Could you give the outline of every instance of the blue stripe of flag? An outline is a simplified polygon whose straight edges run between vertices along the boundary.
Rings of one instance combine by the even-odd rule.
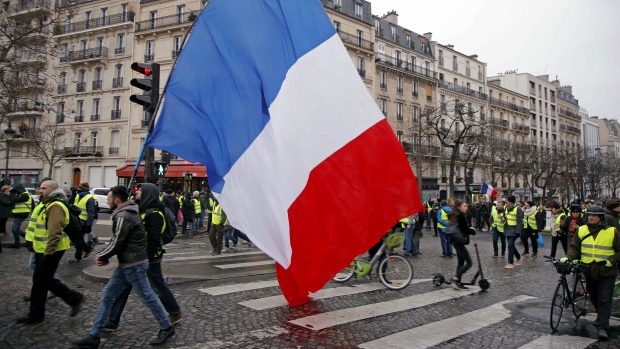
[[[278,94],[288,70],[299,58],[331,37],[336,33],[319,0],[212,0],[201,13],[185,45],[169,80],[159,118],[152,133],[147,142],[152,147],[168,151],[190,161],[199,162],[206,165],[212,190],[220,193],[224,184],[222,179],[264,128],[269,119],[268,109]]]

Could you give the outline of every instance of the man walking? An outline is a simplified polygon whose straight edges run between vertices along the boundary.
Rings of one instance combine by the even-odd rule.
[[[78,243],[76,246],[76,250],[75,259],[68,262],[80,262],[82,258],[86,258],[90,253],[96,240],[92,231],[92,227],[95,219],[96,209],[95,198],[89,191],[89,185],[87,181],[79,184],[76,195],[73,198],[73,205],[81,209],[79,217],[81,225],[81,237],[78,238]],[[88,243],[84,243],[84,236],[87,236]]]
[[[494,202],[495,206],[493,206],[491,210],[491,215],[492,223],[491,225],[493,233],[493,258],[499,258],[498,249],[498,239],[501,243],[501,257],[505,257],[506,245],[506,238],[504,234],[504,228],[505,222],[503,202],[498,202]]]
[[[166,229],[165,210],[164,206],[158,199],[159,191],[156,185],[149,183],[142,183],[136,194],[141,218],[145,228],[147,237],[147,250],[149,262],[148,266],[147,275],[150,285],[158,296],[165,309],[168,313],[170,320],[173,325],[181,321],[182,317],[180,308],[174,296],[168,287],[163,277],[161,263],[165,250],[163,249],[161,236]],[[108,321],[103,330],[107,332],[111,332],[116,331],[120,322],[120,318],[132,288],[129,283],[124,291],[114,302]]]
[[[35,267],[30,297],[30,309],[27,316],[17,319],[17,323],[30,324],[39,323],[44,320],[46,299],[48,290],[71,306],[70,316],[76,316],[80,309],[84,298],[82,294],[70,289],[59,280],[54,277],[61,259],[65,251],[70,248],[70,241],[68,237],[63,231],[64,227],[69,223],[69,212],[64,202],[65,198],[64,191],[58,188],[58,183],[49,180],[42,183],[40,189],[45,207],[38,215],[32,238],[35,255]]]
[[[20,248],[20,236],[24,238],[25,234],[21,229],[22,222],[27,219],[31,211],[33,201],[31,195],[27,192],[22,184],[16,184],[10,192],[11,194],[11,202],[13,206],[11,214],[13,218],[12,228],[12,232],[14,239],[14,244],[9,247],[14,248]]]
[[[523,210],[515,205],[516,201],[516,197],[512,195],[507,197],[505,212],[505,218],[506,222],[504,227],[505,235],[508,241],[508,262],[505,266],[506,269],[513,269],[515,265],[520,266],[521,264],[521,257],[515,245],[516,240],[520,238],[523,227],[523,223],[524,215]],[[516,257],[516,263],[514,260]]]
[[[224,233],[226,229],[227,219],[225,214],[220,204],[216,201],[212,212],[213,220],[209,234],[209,238],[213,248],[212,255],[220,255],[223,248],[223,239]]]
[[[140,218],[138,204],[128,199],[129,194],[126,188],[121,186],[117,186],[110,189],[108,196],[108,203],[114,211],[112,215],[112,237],[106,248],[97,255],[96,263],[98,267],[109,264],[109,259],[116,255],[119,263],[103,291],[101,302],[94,322],[87,336],[73,343],[77,348],[84,349],[98,348],[102,331],[109,318],[114,300],[119,297],[129,285],[134,288],[141,302],[147,306],[159,323],[160,330],[156,339],[149,343],[159,345],[164,343],[176,333],[168,317],[164,308],[149,285],[147,274],[148,267],[146,238],[144,228]]]
[[[452,209],[444,199],[441,203],[441,206],[437,212],[438,229],[439,229],[442,251],[442,257],[452,257],[453,254],[451,242],[447,238],[446,234],[446,230],[448,225],[449,217]]]

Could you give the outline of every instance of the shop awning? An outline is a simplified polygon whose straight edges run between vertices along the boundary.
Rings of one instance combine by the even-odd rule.
[[[168,166],[165,176],[165,178],[183,178],[187,174],[191,174],[195,178],[207,178],[207,172],[205,166],[198,164],[194,164],[187,161],[173,161]],[[127,163],[116,170],[117,177],[122,178],[130,178],[136,164]],[[137,173],[137,177],[144,177],[144,163],[142,163],[139,168]]]

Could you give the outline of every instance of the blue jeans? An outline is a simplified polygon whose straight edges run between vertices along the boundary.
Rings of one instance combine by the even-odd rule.
[[[149,282],[153,290],[159,298],[169,316],[175,316],[181,313],[179,305],[164,280],[164,279],[161,267],[161,263],[149,263],[147,274]],[[131,284],[127,286],[120,296],[115,299],[110,313],[108,322],[116,326],[120,323],[120,318],[132,288]]]
[[[228,249],[229,245],[229,241],[233,242],[232,243],[233,248],[234,247],[238,244],[238,239],[235,228],[228,228],[224,233],[224,237],[225,245]]]
[[[20,242],[20,236],[25,238],[25,233],[21,230],[21,226],[23,221],[27,219],[25,218],[19,218],[13,217],[12,229],[12,233],[14,238],[15,244],[19,244]]]
[[[493,242],[494,256],[498,256],[498,240],[502,241],[501,242],[501,256],[505,256],[506,246],[506,238],[504,234],[505,233],[501,233],[495,228],[493,228]]]
[[[518,260],[522,259],[515,245],[515,241],[516,241],[518,237],[516,236],[509,236],[507,237],[508,243],[508,261],[509,265],[514,263],[514,258],[516,257],[517,261]]]
[[[442,254],[445,256],[451,256],[453,253],[452,249],[452,245],[446,236],[446,232],[445,229],[441,229],[440,232],[440,237],[442,249]]]
[[[409,227],[405,229],[404,238],[404,249],[405,253],[413,254],[417,254],[418,253],[418,249],[414,240],[413,227]]]
[[[148,262],[127,268],[117,268],[113,273],[111,277],[103,291],[101,298],[101,303],[97,312],[95,320],[89,332],[90,336],[100,337],[103,329],[109,318],[114,300],[120,296],[125,289],[129,286],[134,288],[141,302],[148,307],[159,323],[160,329],[166,329],[170,327],[171,323],[165,310],[150,286],[147,276]]]
[[[199,218],[199,227],[203,227],[205,215],[205,210],[201,210]]]
[[[195,218],[192,224],[192,233],[197,234],[197,233],[199,226],[199,217],[195,217]]]

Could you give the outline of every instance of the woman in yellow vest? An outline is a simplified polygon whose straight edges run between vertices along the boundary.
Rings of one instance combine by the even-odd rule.
[[[537,241],[538,237],[538,227],[536,217],[537,212],[538,212],[536,204],[532,201],[527,201],[524,205],[524,210],[523,231],[522,229],[521,239],[523,243],[524,249],[523,255],[529,255],[529,242],[531,242],[532,248],[532,256],[535,257],[537,256],[538,245]]]
[[[585,270],[586,282],[590,298],[595,307],[597,314],[597,318],[593,324],[598,328],[598,337],[603,340],[608,340],[609,319],[611,312],[613,291],[617,272],[617,267],[620,263],[620,232],[607,225],[603,208],[599,206],[593,205],[588,208],[587,215],[587,225],[579,227],[578,233],[572,239],[570,248],[566,257],[559,260],[563,262],[571,261],[575,263],[579,261],[588,266]]]

